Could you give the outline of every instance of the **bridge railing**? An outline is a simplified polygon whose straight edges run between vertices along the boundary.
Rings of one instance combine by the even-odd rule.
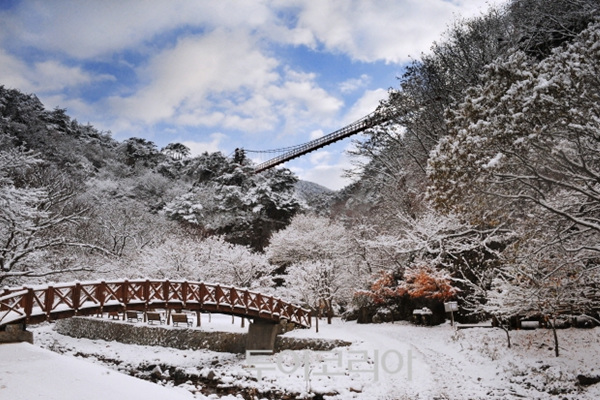
[[[304,327],[311,327],[310,311],[299,306],[288,303],[278,298],[239,288],[190,281],[122,280],[124,281],[79,282],[38,287],[28,287],[5,289],[0,294],[0,326],[19,322],[32,323],[78,315],[86,315],[105,311],[126,309],[147,310],[154,308],[183,309],[224,313],[263,319],[277,322],[282,318]]]
[[[256,166],[254,170],[257,173],[261,172],[288,161],[343,139],[381,124],[391,119],[395,114],[388,112],[376,111],[334,132],[293,148],[293,149]]]

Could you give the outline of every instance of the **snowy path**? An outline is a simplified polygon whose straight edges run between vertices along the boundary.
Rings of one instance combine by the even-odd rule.
[[[342,353],[348,353],[348,359],[353,355],[363,355],[359,352],[364,352],[372,361],[373,365],[372,369],[377,371],[377,380],[373,374],[365,372],[352,376],[355,387],[360,381],[361,394],[355,394],[353,398],[367,399],[378,398],[393,393],[396,398],[416,399],[421,398],[431,398],[430,394],[436,386],[435,379],[430,367],[418,348],[412,345],[408,337],[400,334],[397,326],[383,326],[373,329],[367,325],[349,325],[345,328],[343,323],[337,321],[338,325],[329,331],[328,327],[324,327],[318,337],[343,339],[354,343],[347,351],[342,349]],[[343,387],[333,387],[337,391],[343,393]]]
[[[325,338],[336,338],[354,342],[349,351],[358,351],[365,350],[370,356],[377,352],[380,356],[380,369],[384,369],[381,358],[383,354],[388,354],[387,370],[397,370],[397,355],[402,355],[404,364],[398,373],[386,373],[382,370],[378,381],[364,380],[362,393],[352,398],[359,399],[386,398],[385,396],[396,399],[423,399],[448,398],[445,393],[450,387],[465,380],[464,376],[455,372],[460,370],[459,360],[451,356],[453,349],[447,354],[434,348],[440,345],[440,341],[444,341],[444,335],[450,339],[454,332],[451,327],[431,329],[403,323],[376,325],[361,325],[336,321],[336,326],[322,328],[319,334],[297,331],[291,334],[295,336],[317,336]]]

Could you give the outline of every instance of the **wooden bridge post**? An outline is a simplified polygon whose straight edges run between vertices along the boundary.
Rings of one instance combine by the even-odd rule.
[[[74,287],[72,291],[72,306],[75,312],[76,315],[81,305],[80,303],[81,295],[81,283],[77,282]]]
[[[31,316],[33,307],[34,291],[32,288],[27,288],[27,293],[21,300],[21,306],[25,314],[25,321],[20,323],[5,325],[0,327],[0,343],[9,343],[28,342],[33,344],[33,333],[26,330],[26,324]],[[9,294],[10,290],[4,290],[4,294]]]
[[[181,295],[181,299],[183,307],[185,310],[187,307],[187,302],[188,296],[189,284],[187,280],[186,280],[182,283],[181,288],[182,293]]]
[[[127,279],[126,279],[121,283],[120,292],[120,297],[119,301],[125,305],[128,303],[127,299],[128,295],[128,283],[129,283]]]
[[[103,309],[105,301],[105,291],[106,285],[105,281],[101,281],[100,283],[95,286],[95,291],[94,295],[95,297],[98,301],[100,305],[100,317],[104,318],[103,317]]]
[[[166,279],[163,283],[162,287],[163,291],[163,298],[167,309],[166,312],[166,325],[170,325],[171,314],[171,310],[168,306],[168,304],[170,296],[170,281]]]
[[[49,318],[52,311],[53,306],[54,302],[54,288],[53,286],[49,286],[46,291],[45,298],[45,303],[44,305],[45,311],[47,318]]]
[[[24,302],[23,307],[26,317],[25,321],[28,322],[29,318],[32,314],[34,292],[32,288],[28,288],[27,290],[27,294],[24,296],[23,300]]]
[[[1,295],[2,297],[6,296],[10,294],[10,289],[9,291],[8,287],[4,287],[4,288]],[[0,311],[2,311],[8,309],[8,307],[6,304],[2,303],[0,303]]]
[[[151,284],[149,279],[146,279],[144,283],[143,290],[144,304],[143,317],[143,321],[147,323],[148,304],[149,306],[150,298],[150,286]]]
[[[162,284],[162,292],[163,300],[166,302],[164,303],[168,303],[169,297],[170,288],[170,284],[169,280],[165,280]]]
[[[143,298],[146,304],[147,305],[150,300],[150,280],[148,279],[146,279],[143,284],[143,288],[142,290],[143,294]]]
[[[236,298],[238,298],[238,294],[235,288],[230,286],[229,291],[229,303],[232,316],[232,324],[236,323],[235,322],[235,316],[233,312],[234,310],[234,305],[236,301]]]

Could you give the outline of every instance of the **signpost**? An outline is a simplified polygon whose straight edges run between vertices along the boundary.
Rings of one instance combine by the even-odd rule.
[[[445,302],[444,304],[445,312],[450,312],[451,314],[451,326],[455,325],[454,324],[454,318],[453,313],[454,311],[458,311],[458,303],[456,302]]]

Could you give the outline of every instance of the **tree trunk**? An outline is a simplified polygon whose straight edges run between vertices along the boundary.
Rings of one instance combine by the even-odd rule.
[[[558,357],[559,357],[559,349],[558,338],[556,328],[556,316],[554,316],[552,320],[551,325],[553,333],[554,341],[554,346],[555,356]]]
[[[510,327],[505,325],[501,323],[499,326],[501,329],[505,331],[507,338],[507,342],[508,348],[511,348],[511,342],[509,330]]]

